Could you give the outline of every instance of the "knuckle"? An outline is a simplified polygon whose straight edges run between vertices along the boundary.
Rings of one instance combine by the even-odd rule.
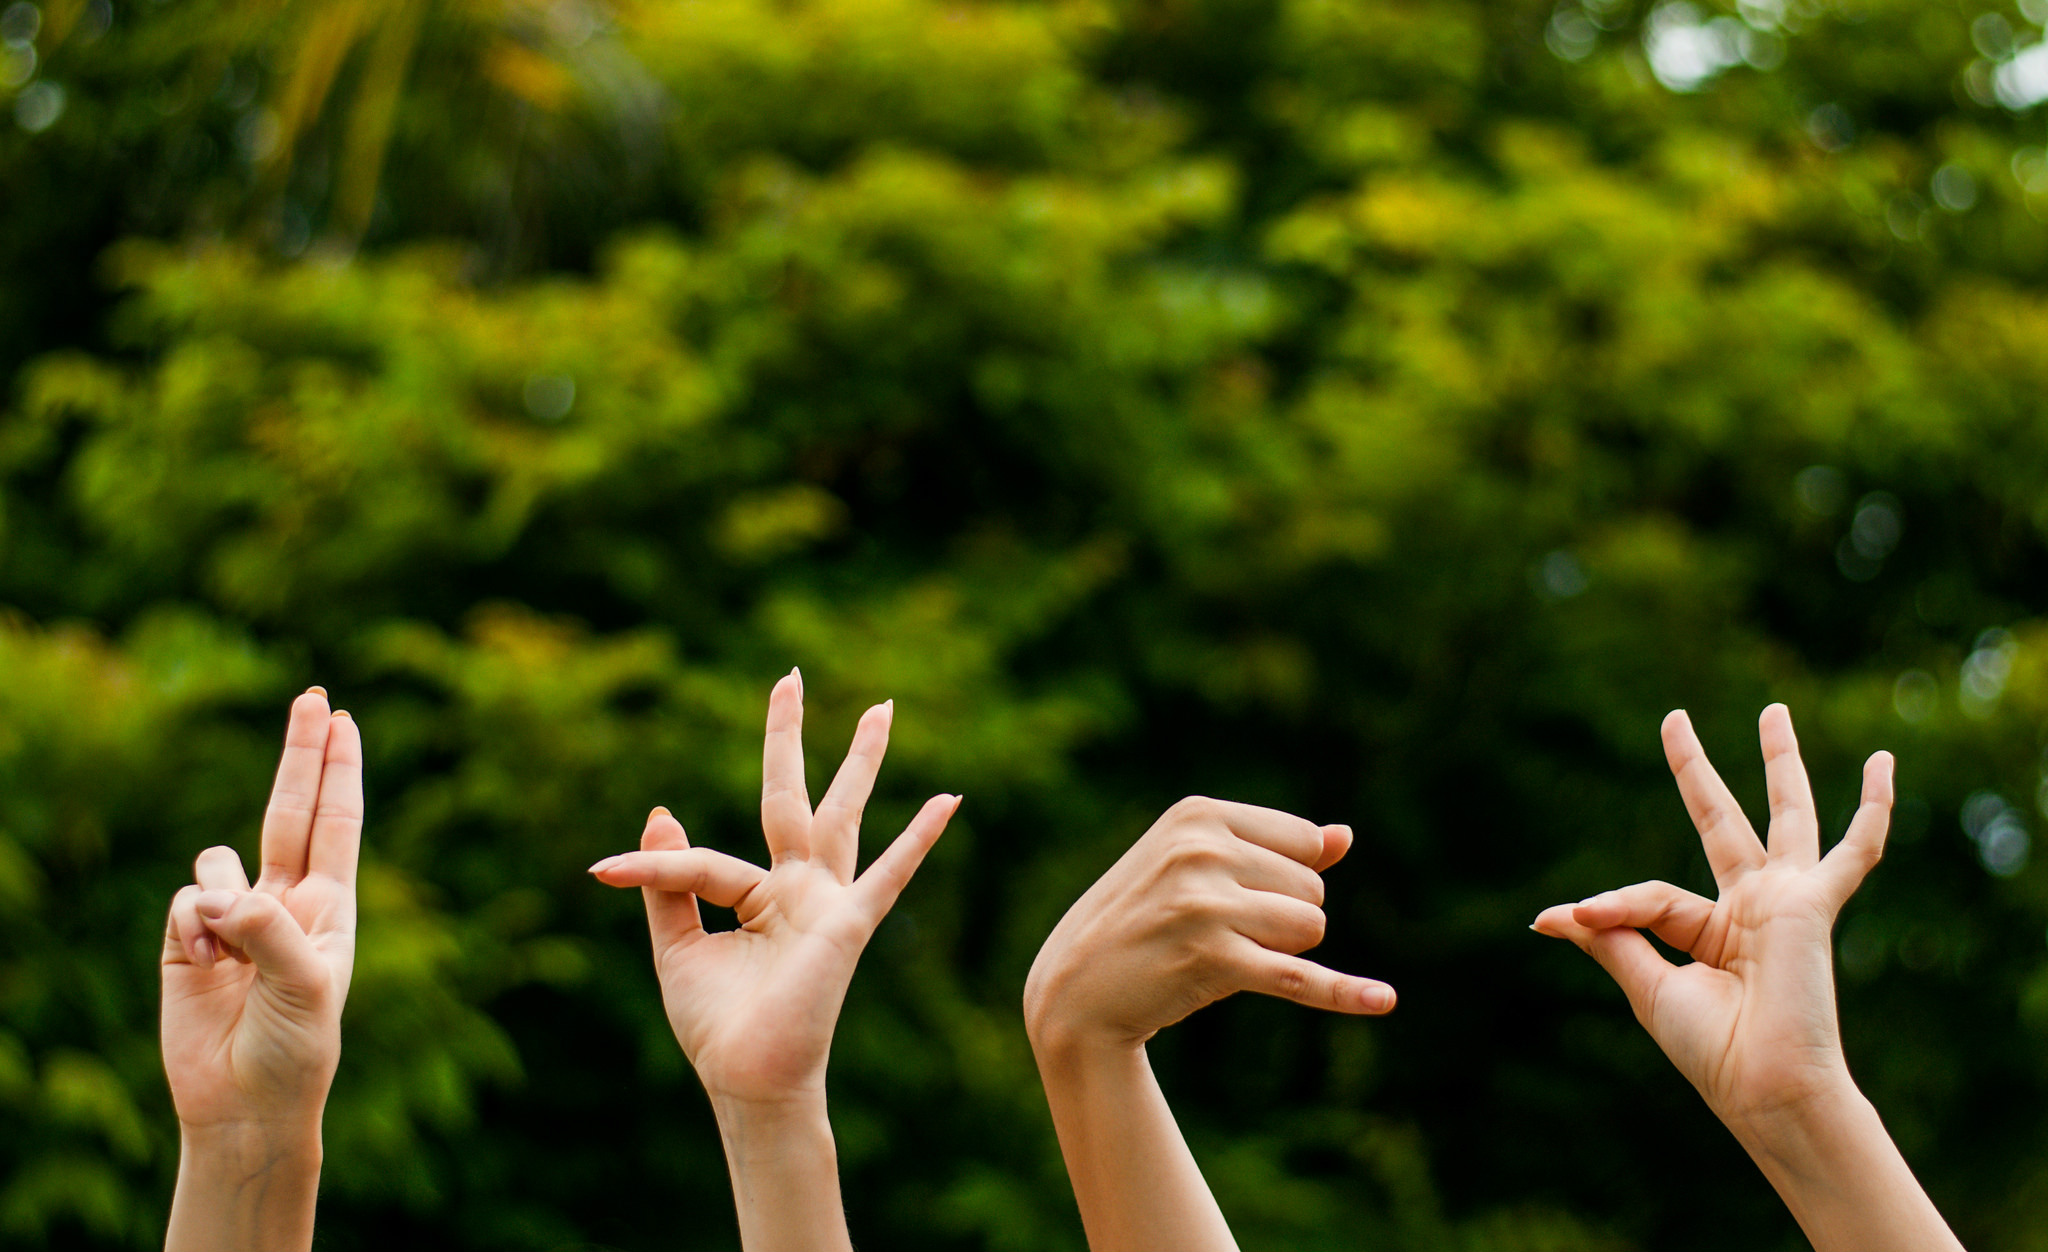
[[[230,915],[237,915],[244,929],[252,933],[260,933],[269,929],[285,914],[284,907],[276,897],[267,893],[253,890],[242,894],[230,911]]]
[[[1308,946],[1315,946],[1321,943],[1327,932],[1327,917],[1321,909],[1312,909],[1305,913],[1300,920],[1300,929],[1309,941]]]
[[[1312,981],[1307,972],[1299,965],[1289,964],[1279,969],[1273,977],[1272,984],[1275,991],[1290,999],[1302,999],[1311,995],[1314,989]]]
[[[1198,887],[1185,887],[1176,893],[1173,910],[1179,916],[1205,921],[1218,917],[1225,912],[1226,903],[1223,897],[1209,889]]]
[[[1319,945],[1324,939],[1327,929],[1327,920],[1320,910],[1304,909],[1297,911],[1288,911],[1275,931],[1279,941],[1273,946],[1290,954],[1296,954]]]
[[[1222,867],[1226,862],[1224,851],[1212,840],[1196,836],[1178,840],[1169,851],[1167,859],[1177,868],[1188,870],[1204,870]]]
[[[1168,815],[1179,822],[1215,820],[1220,816],[1222,806],[1220,801],[1208,797],[1198,796],[1188,796],[1176,802],[1168,811]]]

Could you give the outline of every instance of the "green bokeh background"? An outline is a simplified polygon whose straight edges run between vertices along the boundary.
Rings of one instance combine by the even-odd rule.
[[[663,802],[706,844],[757,856],[758,727],[772,678],[802,665],[821,780],[868,702],[895,697],[898,729],[866,836],[872,853],[932,791],[965,792],[962,814],[868,951],[842,1020],[830,1083],[853,1232],[863,1247],[1058,1252],[1083,1246],[1017,1011],[1029,959],[1064,907],[1174,798],[1204,792],[1354,824],[1359,846],[1331,875],[1327,962],[1399,985],[1399,1013],[1368,1023],[1250,999],[1206,1011],[1154,1045],[1162,1076],[1245,1248],[1601,1252],[1804,1246],[1765,1184],[1580,954],[1525,930],[1539,907],[1645,877],[1710,884],[1657,750],[1658,718],[1686,706],[1744,800],[1761,808],[1753,717],[1778,698],[1798,717],[1824,813],[1840,829],[1868,751],[1897,751],[1902,802],[1891,854],[1837,931],[1848,1051],[1904,1149],[1972,1248],[2048,1249],[2048,868],[2032,863],[2048,717],[2048,131],[2026,91],[2042,0],[1749,0],[1740,9],[1571,0],[43,0],[0,11],[0,1242],[119,1249],[159,1239],[177,1143],[152,1035],[161,913],[203,845],[252,846],[289,695],[317,680],[361,721],[370,759],[361,961],[328,1122],[323,1248],[719,1249],[737,1246],[715,1128],[661,1017],[636,899],[583,876]]]

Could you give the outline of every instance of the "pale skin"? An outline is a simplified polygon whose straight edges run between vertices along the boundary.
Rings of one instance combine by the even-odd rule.
[[[873,706],[861,719],[845,761],[815,811],[808,800],[801,738],[803,706],[801,676],[792,670],[771,692],[764,751],[762,826],[771,860],[767,869],[707,848],[694,848],[666,807],[652,810],[641,838],[641,850],[603,859],[590,869],[603,884],[642,888],[665,1008],[678,1040],[710,1097],[728,1156],[743,1246],[749,1252],[850,1252],[824,1091],[826,1067],[837,1018],[861,952],[961,802],[957,795],[934,795],[870,868],[856,877],[860,822],[887,746],[894,703]],[[698,899],[736,910],[738,929],[708,932],[699,916]]]
[[[1823,857],[1819,822],[1789,713],[1781,704],[1762,713],[1760,731],[1771,817],[1767,841],[1760,839],[1711,765],[1685,713],[1670,713],[1661,731],[1667,758],[1717,881],[1713,901],[1662,882],[1643,882],[1544,911],[1534,923],[1538,932],[1572,941],[1593,956],[1621,986],[1640,1022],[1762,1168],[1818,1252],[1960,1252],[1960,1247],[1848,1072],[1837,1025],[1831,937],[1835,917],[1882,855],[1893,797],[1891,755],[1880,751],[1865,766],[1860,806],[1842,839]],[[1644,936],[1644,929],[1693,959],[1683,966],[1667,961]]]
[[[1155,1033],[1211,1003],[1247,989],[1321,1009],[1352,1014],[1385,1014],[1395,1005],[1394,990],[1383,982],[1335,972],[1298,955],[1321,941],[1325,926],[1321,873],[1349,850],[1351,831],[1248,805],[1192,797],[1175,805],[1070,909],[1043,945],[1027,981],[1024,1004],[1027,1027],[1092,1252],[1236,1252],[1234,1239],[1185,1142],[1148,1063],[1144,1045]]]
[[[162,954],[162,1052],[182,1136],[179,1170],[166,1241],[167,1252],[283,1252],[311,1247],[321,1148],[321,1114],[340,1054],[340,1015],[352,972],[356,919],[355,882],[363,815],[361,742],[354,721],[344,712],[330,712],[325,691],[316,687],[294,700],[275,786],[262,825],[260,874],[252,887],[235,850],[219,845],[199,854],[194,881],[173,899]]]

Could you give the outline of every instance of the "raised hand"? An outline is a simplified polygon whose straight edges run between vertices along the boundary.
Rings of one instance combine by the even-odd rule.
[[[825,1072],[834,1027],[859,955],[961,802],[959,796],[935,795],[863,875],[855,876],[861,818],[886,749],[894,704],[878,705],[863,715],[846,758],[815,812],[808,801],[801,741],[802,686],[793,670],[771,692],[765,741],[762,825],[770,856],[768,869],[709,849],[691,847],[681,826],[665,808],[654,809],[641,836],[641,850],[603,859],[590,870],[604,884],[643,889],[663,1001],[676,1036],[712,1099],[732,1172],[743,1246],[751,1252],[850,1249],[839,1197],[835,1151],[825,1111]],[[711,933],[702,925],[697,899],[736,910],[739,928]]]
[[[167,1246],[174,1249],[287,1248],[308,1246],[320,1154],[319,1127],[340,1051],[340,1016],[352,969],[356,925],[355,881],[363,815],[361,742],[347,713],[330,713],[324,690],[315,687],[295,700],[261,838],[262,865],[253,888],[234,849],[214,846],[197,857],[194,884],[179,890],[172,903],[162,954],[162,1049],[184,1145]]]
[[[1865,765],[1860,806],[1841,840],[1823,857],[1817,813],[1787,708],[1776,703],[1763,710],[1759,727],[1771,817],[1766,840],[1761,841],[1709,761],[1685,713],[1673,711],[1662,724],[1665,753],[1715,876],[1719,897],[1711,900],[1659,881],[1639,883],[1543,911],[1533,928],[1577,944],[1602,964],[1624,991],[1639,1021],[1763,1168],[1820,1252],[1901,1252],[1959,1248],[1849,1075],[1838,1031],[1830,936],[1835,918],[1882,855],[1893,796],[1891,755],[1876,752]],[[1644,929],[1693,959],[1677,966],[1654,950]]]
[[[1771,816],[1767,844],[1758,837],[1710,762],[1683,711],[1668,715],[1662,730],[1667,759],[1700,836],[1720,892],[1714,901],[1662,882],[1644,882],[1546,910],[1534,923],[1540,932],[1575,942],[1602,964],[1625,991],[1637,1016],[1678,1068],[1723,1119],[1747,1119],[1839,1087],[1848,1077],[1837,1028],[1830,939],[1834,918],[1882,854],[1892,799],[1892,757],[1880,751],[1865,765],[1861,805],[1842,840],[1823,858],[1817,815],[1788,711],[1774,703],[1761,716],[1760,730]],[[1694,958],[1675,966],[1651,946],[1642,929]]]
[[[1387,1012],[1395,1002],[1391,986],[1335,972],[1298,956],[1324,937],[1322,871],[1342,858],[1352,839],[1348,827],[1317,825],[1277,811],[1205,799],[1188,799],[1173,806],[1064,916],[1034,961],[1025,992],[1026,1022],[1092,1252],[1236,1252],[1233,1236],[1185,1143],[1146,1059],[1144,1044],[1154,1033],[1208,1004],[1245,989],[1278,996],[1321,1009],[1357,1014]]]
[[[845,761],[814,813],[803,776],[801,679],[794,672],[777,683],[771,694],[764,751],[762,825],[771,861],[767,869],[707,848],[691,848],[683,828],[665,807],[652,811],[641,839],[641,850],[603,859],[590,871],[606,885],[643,888],[664,1003],[679,1043],[711,1093],[750,1101],[821,1091],[833,1027],[860,953],[960,804],[959,796],[935,795],[866,873],[855,878],[860,822],[887,746],[894,702],[876,706],[862,716]],[[711,933],[702,926],[699,898],[737,911],[738,929]]]
[[[1207,1004],[1246,989],[1346,1013],[1385,1013],[1393,1007],[1396,994],[1385,983],[1335,972],[1297,955],[1321,942],[1325,927],[1321,873],[1343,857],[1353,838],[1347,826],[1323,826],[1269,808],[1191,797],[1174,805],[1073,905],[1042,946],[1026,983],[1025,1012],[1033,1037],[1090,1036],[1111,1044],[1136,1045]]]

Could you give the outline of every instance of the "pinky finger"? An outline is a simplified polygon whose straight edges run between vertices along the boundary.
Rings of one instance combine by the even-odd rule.
[[[197,901],[202,889],[196,885],[188,885],[180,890],[173,899],[168,920],[163,964],[187,963],[203,969],[212,967],[221,955],[214,939],[198,913]]]
[[[1395,989],[1378,980],[1343,974],[1303,958],[1276,952],[1248,943],[1239,967],[1244,988],[1319,1009],[1350,1014],[1378,1015],[1390,1012],[1396,1005]]]
[[[851,886],[874,924],[878,924],[892,907],[962,802],[963,796],[942,794],[929,799],[904,830]]]
[[[1829,884],[1837,909],[1846,902],[1860,886],[1864,878],[1883,856],[1894,796],[1893,775],[1894,760],[1889,752],[1879,751],[1866,762],[1860,805],[1841,841],[1822,860],[1818,868]]]

